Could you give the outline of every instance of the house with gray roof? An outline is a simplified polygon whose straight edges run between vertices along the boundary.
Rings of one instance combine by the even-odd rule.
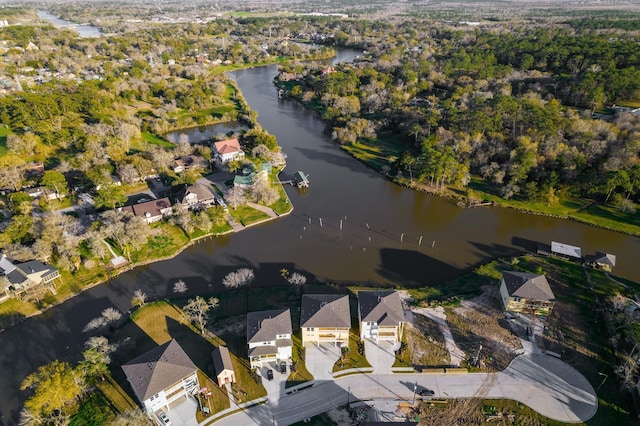
[[[351,326],[351,321],[349,301],[349,295],[323,294],[306,294],[302,296],[300,325],[302,332],[302,345],[305,346],[309,342],[314,343],[319,346],[322,343],[331,343],[339,347],[349,344],[349,333]]]
[[[200,389],[197,374],[198,369],[174,338],[172,340],[145,353],[121,366],[136,396],[147,413],[154,413],[161,409],[168,410],[182,399],[187,399],[195,391]]]
[[[193,209],[205,207],[208,207],[215,204],[215,194],[210,186],[209,187],[199,183],[192,185],[186,185],[181,189],[176,198],[179,203],[188,208]]]
[[[11,260],[3,254],[0,257],[0,302],[13,296],[18,298],[30,289],[39,285],[45,285],[53,292],[55,292],[55,279],[60,277],[59,271],[51,265],[34,260],[18,263]]]
[[[500,293],[505,311],[542,315],[548,315],[553,308],[555,301],[555,297],[545,276],[541,274],[536,274],[511,271],[503,271],[500,287]]]
[[[399,344],[401,340],[404,326],[406,321],[401,301],[397,291],[382,290],[380,291],[362,291],[358,292],[358,305],[360,325],[360,335],[361,339],[370,339],[376,342],[385,341],[391,342],[394,346]]]
[[[218,346],[212,352],[212,358],[219,387],[228,383],[235,383],[236,381],[235,373],[230,354],[228,348],[224,346]]]
[[[283,309],[254,312],[247,313],[247,334],[248,354],[250,362],[252,368],[259,368],[272,362],[291,359],[292,353],[292,326],[290,313],[290,309]]]

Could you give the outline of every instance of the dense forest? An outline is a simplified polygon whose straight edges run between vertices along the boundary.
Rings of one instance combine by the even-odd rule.
[[[606,203],[613,201],[633,210],[640,188],[640,118],[628,109],[605,108],[625,101],[634,106],[640,97],[640,46],[634,33],[582,30],[559,24],[550,28],[538,26],[443,26],[427,22],[407,20],[397,25],[359,22],[347,28],[336,29],[336,36],[331,42],[362,49],[365,53],[358,61],[328,70],[311,64],[291,63],[282,65],[278,79],[294,98],[321,109],[335,139],[344,145],[364,140],[372,144],[390,142],[403,154],[390,158],[383,171],[439,188],[444,185],[464,187],[475,177],[493,185],[504,199],[543,200],[552,205],[565,195],[594,198]]]

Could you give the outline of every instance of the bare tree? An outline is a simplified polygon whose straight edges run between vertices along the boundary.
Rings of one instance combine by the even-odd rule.
[[[142,306],[146,303],[147,295],[140,289],[139,289],[135,291],[131,302],[132,306]]]
[[[233,289],[249,285],[255,278],[253,270],[248,268],[242,268],[225,276],[222,283],[227,288]]]
[[[188,303],[183,308],[183,312],[188,320],[196,324],[202,334],[204,335],[206,326],[208,321],[208,314],[210,310],[218,307],[219,300],[216,298],[211,298],[207,300],[197,295],[194,299],[190,299]]]
[[[174,284],[173,289],[174,293],[176,293],[180,294],[185,293],[188,289],[187,285],[186,284],[183,280],[179,280]]]
[[[230,206],[235,209],[239,206],[246,204],[247,200],[245,190],[239,187],[233,187],[228,190],[225,199]]]
[[[287,279],[288,282],[293,285],[297,286],[301,286],[305,284],[307,280],[305,276],[299,273],[295,272],[294,271]]]

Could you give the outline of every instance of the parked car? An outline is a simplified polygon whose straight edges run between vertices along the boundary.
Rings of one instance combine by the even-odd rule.
[[[171,421],[168,416],[164,411],[159,411],[157,415],[158,419],[159,420],[161,425],[171,425]]]
[[[280,367],[280,371],[282,374],[286,374],[286,362],[284,361],[282,361],[279,366]]]
[[[269,381],[273,380],[274,377],[273,372],[271,369],[268,369],[267,372],[267,377]]]
[[[433,390],[425,388],[420,388],[419,390],[418,388],[417,394],[421,396],[433,396],[435,392]]]

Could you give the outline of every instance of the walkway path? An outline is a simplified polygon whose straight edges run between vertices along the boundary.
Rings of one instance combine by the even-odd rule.
[[[337,380],[315,381],[314,386],[302,391],[282,396],[279,400],[252,407],[220,420],[216,425],[243,426],[262,424],[288,425],[345,404],[349,401],[383,398],[412,402],[414,384],[434,390],[434,397],[446,398],[467,397],[513,399],[522,402],[541,414],[555,420],[566,422],[583,422],[591,418],[597,411],[597,397],[591,384],[576,370],[559,359],[540,354],[526,354],[515,359],[502,373],[444,374],[360,374],[347,376]]]

